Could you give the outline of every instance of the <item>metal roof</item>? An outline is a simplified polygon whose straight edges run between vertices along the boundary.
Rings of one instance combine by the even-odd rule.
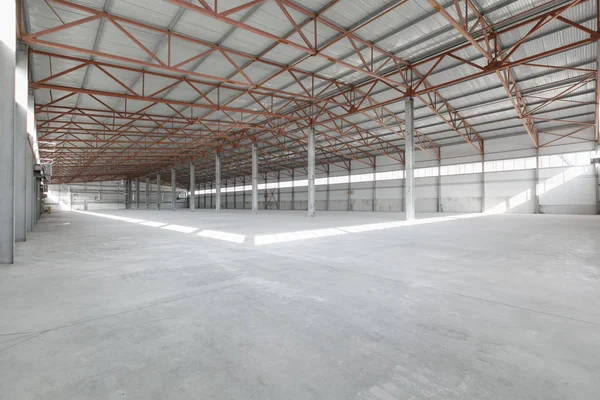
[[[599,21],[596,1],[588,0],[376,0],[253,0],[144,0],[23,0],[22,41],[30,45],[31,87],[35,89],[37,128],[42,158],[52,160],[55,181],[64,182],[144,177],[177,166],[181,186],[187,185],[188,162],[196,163],[200,182],[214,179],[214,153],[222,154],[223,178],[250,174],[251,142],[259,143],[261,172],[306,167],[306,130],[315,127],[317,164],[344,163],[354,160],[373,166],[375,156],[387,155],[401,164],[404,159],[404,98],[415,97],[416,144],[433,159],[439,157],[439,147],[470,142],[473,154],[484,153],[484,140],[528,134],[532,148],[556,143],[597,140],[598,86],[597,46]]]

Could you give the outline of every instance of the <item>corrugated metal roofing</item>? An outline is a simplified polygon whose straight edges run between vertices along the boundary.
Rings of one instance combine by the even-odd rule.
[[[40,139],[60,142],[52,156],[57,158],[56,174],[85,176],[86,169],[77,169],[95,150],[104,164],[109,153],[117,166],[120,155],[136,154],[142,162],[127,175],[150,174],[193,158],[204,169],[200,179],[209,179],[215,151],[235,153],[245,164],[249,158],[249,145],[254,137],[271,159],[281,155],[276,168],[286,167],[289,151],[301,152],[312,113],[318,123],[319,162],[335,162],[384,153],[383,148],[374,143],[379,139],[403,149],[401,120],[404,116],[405,78],[414,85],[433,69],[417,91],[437,85],[441,88],[421,95],[438,113],[416,98],[415,121],[417,131],[440,145],[461,142],[459,132],[448,124],[449,116],[443,102],[447,101],[466,123],[487,140],[497,137],[527,134],[497,74],[480,72],[488,62],[447,19],[426,1],[313,0],[298,2],[268,0],[248,8],[242,0],[219,0],[219,11],[226,15],[206,15],[184,7],[177,0],[163,1],[25,0],[26,31],[33,34],[57,27],[58,31],[31,39],[32,81],[42,85],[35,92]],[[596,42],[557,52],[557,48],[589,39],[590,33],[555,19],[543,26],[516,49],[509,60],[520,60],[552,50],[552,55],[510,69],[530,111],[565,91],[564,97],[544,106],[535,117],[539,131],[564,127],[567,131],[575,123],[594,123],[597,78],[570,89],[596,69]],[[535,26],[537,16],[560,7],[574,5],[561,16],[594,31],[598,23],[595,1],[559,0],[475,0],[474,4],[493,28],[503,30],[498,43],[503,50],[515,45]],[[396,69],[406,63],[421,63],[415,68],[416,76],[404,78]],[[58,28],[93,16],[98,10],[108,13],[81,25]],[[452,1],[440,2],[448,14],[459,20]],[[587,140],[594,137],[593,128],[576,135]],[[319,98],[312,111],[306,106],[312,97]],[[475,35],[480,33],[481,25],[469,24]],[[310,49],[316,35],[317,51]],[[87,60],[100,63],[81,66]],[[358,135],[370,135],[371,143]],[[532,21],[512,29],[526,19]],[[449,54],[439,61],[436,55]]]

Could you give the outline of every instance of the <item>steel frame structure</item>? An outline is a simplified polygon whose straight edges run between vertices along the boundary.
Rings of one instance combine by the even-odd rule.
[[[192,161],[200,172],[195,175],[200,182],[212,180],[214,154],[222,154],[223,179],[251,173],[250,144],[261,143],[261,172],[306,168],[306,130],[315,127],[317,163],[322,165],[355,161],[374,167],[375,156],[385,155],[400,163],[404,163],[404,121],[396,106],[409,96],[419,99],[426,114],[423,118],[435,118],[436,124],[472,146],[476,153],[484,154],[484,139],[473,122],[443,94],[445,89],[490,76],[496,76],[523,127],[535,147],[543,147],[592,129],[598,134],[598,116],[591,122],[548,116],[563,104],[573,108],[585,103],[570,98],[591,84],[595,91],[595,110],[598,114],[598,68],[549,64],[550,57],[596,43],[600,37],[599,0],[551,0],[508,18],[492,21],[474,0],[456,0],[445,8],[436,0],[428,0],[433,13],[439,13],[461,38],[448,48],[431,48],[428,55],[410,61],[362,37],[360,32],[393,11],[411,5],[407,0],[393,1],[349,28],[328,20],[327,12],[344,0],[333,0],[320,10],[310,10],[291,0],[255,0],[226,10],[220,2],[168,0],[185,12],[223,24],[271,42],[260,54],[250,54],[213,42],[66,0],[47,0],[47,5],[62,24],[30,33],[21,21],[21,40],[29,45],[32,64],[46,63],[49,74],[30,81],[30,87],[47,95],[48,101],[36,101],[37,129],[42,157],[53,160],[55,181],[63,182],[138,178],[181,166],[181,184],[187,180],[186,166]],[[140,55],[123,56],[117,47],[89,48],[59,41],[62,35],[100,22],[112,26]],[[538,92],[524,91],[517,76],[520,68],[539,71],[569,71],[570,79]],[[286,34],[276,35],[245,20],[244,16],[270,3],[288,23]],[[518,51],[530,42],[546,35],[549,29],[576,31],[569,41],[526,52]],[[416,146],[436,160],[440,158],[440,146],[434,135],[416,125]],[[90,68],[112,85],[110,90],[89,85],[68,85]],[[595,3],[594,28],[573,18],[572,9]],[[231,73],[225,77],[201,62],[216,54],[229,65]],[[335,76],[306,68],[305,63],[316,58],[342,72]],[[277,62],[267,55],[280,47],[300,55],[291,63]],[[454,68],[463,72],[459,77],[439,81],[435,75]],[[353,50],[348,55],[335,57],[333,49],[342,45]],[[149,34],[160,38],[160,47],[152,49],[145,39]],[[526,31],[517,42],[503,43],[506,35]],[[192,54],[181,56],[177,51],[180,46],[193,47]],[[256,69],[268,72],[266,76],[256,77]],[[554,124],[546,130],[539,127],[542,122]],[[540,133],[552,138],[541,142]],[[329,32],[325,41],[319,33]]]

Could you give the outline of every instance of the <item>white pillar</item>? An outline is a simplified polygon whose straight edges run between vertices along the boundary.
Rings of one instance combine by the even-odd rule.
[[[190,177],[189,192],[190,190],[189,205],[190,210],[192,213],[195,209],[196,204],[195,189],[195,166],[193,162],[190,162]]]
[[[215,157],[215,188],[216,186],[215,195],[215,210],[216,212],[220,212],[221,206],[221,195],[220,191],[221,185],[221,170],[220,155],[217,153]]]
[[[136,201],[136,210],[139,210],[140,208],[140,180],[139,178],[135,180],[136,190],[135,199]]]
[[[439,150],[439,158],[437,168],[437,212],[442,212],[443,208],[442,203],[442,186],[441,165],[441,147]]]
[[[481,212],[484,213],[486,212],[486,188],[485,167],[485,152],[483,155],[482,153],[481,170]]]
[[[308,134],[308,217],[315,217],[315,148],[314,127],[310,127]]]
[[[407,97],[405,101],[405,181],[405,186],[406,220],[410,221],[415,219],[414,177],[414,99],[411,97]]]
[[[176,212],[176,172],[175,168],[171,168],[171,210]]]
[[[2,85],[2,90],[0,94],[0,213],[0,264],[9,263],[14,263],[14,251],[15,229],[14,217],[15,209],[14,182],[15,162],[14,156],[15,146],[14,134],[15,64],[16,34],[15,16],[16,12],[16,1],[4,2],[0,16],[0,64],[0,81]]]
[[[534,202],[534,209],[533,213],[538,215],[539,211],[539,156],[539,148],[536,147],[535,151],[536,155],[535,156],[534,184],[533,197],[532,195]]]
[[[150,207],[150,179],[148,176],[145,181],[145,208],[147,211]]]
[[[27,223],[27,213],[26,204],[27,194],[26,185],[27,181],[26,172],[26,164],[28,149],[27,124],[28,102],[28,60],[27,45],[19,43],[16,55],[15,84],[14,132],[15,138],[14,158],[15,166],[15,195],[15,242],[21,242],[26,241]]]
[[[161,184],[161,178],[160,174],[157,174],[157,210],[160,210],[161,208],[162,195]]]
[[[258,214],[258,153],[257,144],[253,142],[252,147],[252,210],[253,214]]]

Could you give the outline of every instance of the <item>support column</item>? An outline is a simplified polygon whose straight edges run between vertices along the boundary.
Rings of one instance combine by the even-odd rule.
[[[16,1],[8,1],[3,7],[0,19],[2,26],[0,30],[0,80],[3,88],[0,98],[0,212],[0,264],[12,264],[14,260],[15,223],[14,219],[15,213],[15,158],[14,154],[15,148],[14,125],[15,71],[16,28],[15,23],[16,7]]]
[[[175,168],[171,168],[171,209],[172,211],[176,211],[176,203],[177,199],[176,197],[177,193],[176,188],[176,173]]]
[[[215,197],[215,208],[216,212],[220,212],[221,206],[221,195],[220,191],[221,185],[221,174],[220,155],[216,153],[215,160],[215,184],[216,188]]]
[[[33,197],[34,195],[34,181],[33,172],[34,154],[27,148],[26,173],[26,215],[27,219],[26,224],[26,229],[28,233],[32,230],[34,223],[34,206],[35,202]]]
[[[237,194],[236,187],[237,181],[235,177],[233,179],[233,209],[237,209]]]
[[[145,208],[147,211],[150,207],[150,178],[147,177],[145,183]]]
[[[269,200],[268,197],[269,193],[269,189],[267,189],[267,182],[268,184],[267,177],[267,173],[265,173],[264,178],[265,189],[264,192],[264,209],[267,210],[268,208],[268,204]]]
[[[315,137],[314,139],[315,132],[314,127],[311,126],[308,133],[308,166],[307,170],[308,174],[308,217],[315,217]]]
[[[132,207],[132,182],[129,178],[127,181],[126,179],[126,209],[131,209]]]
[[[407,97],[405,101],[405,184],[405,188],[406,220],[411,221],[415,219],[414,177],[414,101],[413,97]]]
[[[539,211],[539,156],[539,148],[536,147],[535,152],[535,159],[534,182],[533,196],[534,204],[534,209],[533,213],[538,215]]]
[[[486,190],[485,169],[485,154],[482,154],[481,169],[482,170],[481,175],[481,212],[484,213],[486,212]]]
[[[195,187],[195,166],[193,162],[190,162],[190,182],[189,184],[190,188],[189,207],[191,212],[194,212],[196,204]]]
[[[15,144],[14,142],[15,182],[14,181],[15,199],[14,203],[15,211],[15,242],[26,242],[27,222],[26,200],[27,196],[26,183],[26,164],[28,149],[27,126],[28,98],[28,58],[27,45],[19,43],[16,55],[15,84],[14,135]]]
[[[443,208],[442,207],[442,184],[441,179],[442,181],[441,172],[441,147],[439,150],[439,157],[437,169],[437,212],[442,212]]]
[[[157,210],[159,210],[160,212],[162,199],[161,182],[161,178],[160,174],[157,174]]]
[[[373,160],[373,176],[372,195],[372,211],[376,211],[376,188],[377,190],[376,183],[376,175],[377,171],[376,166],[376,157],[374,157]]]
[[[244,189],[242,192],[243,209],[245,210],[246,208],[246,192],[245,188],[246,184],[246,176],[242,177],[242,185]]]
[[[295,210],[295,184],[294,186],[295,174],[294,169],[292,169],[291,172],[291,179],[292,183],[291,190],[291,210]]]
[[[136,209],[139,210],[140,208],[140,180],[139,178],[135,180],[136,190],[135,199],[136,203]]]
[[[326,180],[327,178],[326,185],[326,193],[325,210],[328,211],[329,211],[330,198],[330,186],[329,182],[330,174],[330,166],[328,163],[326,166],[327,169],[326,174]]]
[[[352,184],[351,180],[352,172],[351,174],[352,168],[352,164],[351,160],[349,161],[348,162],[348,173],[347,194],[347,211],[352,211],[352,205],[351,201],[352,193]]]
[[[253,142],[252,147],[252,210],[253,214],[258,214],[258,153],[257,144]]]

